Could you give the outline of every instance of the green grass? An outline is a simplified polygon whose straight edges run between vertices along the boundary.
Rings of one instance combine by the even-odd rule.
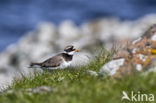
[[[139,74],[135,76],[131,77],[126,77],[122,79],[118,80],[115,80],[107,76],[97,76],[97,77],[90,75],[87,74],[86,71],[89,70],[99,71],[103,64],[107,62],[110,58],[112,54],[104,52],[104,54],[102,53],[99,57],[98,55],[97,59],[90,63],[88,66],[80,67],[75,70],[67,70],[69,69],[62,70],[50,71],[46,71],[42,74],[36,73],[34,77],[24,78],[23,79],[19,81],[15,80],[12,86],[9,87],[9,90],[13,90],[13,92],[8,94],[5,90],[0,96],[0,103],[129,103],[131,102],[125,100],[121,102],[122,92],[123,90],[129,93],[132,91],[136,92],[140,91],[142,93],[151,93],[155,95],[156,95],[156,73],[151,73],[147,75],[141,75]],[[38,93],[28,94],[30,93],[25,92],[25,89],[30,88],[35,88],[39,86],[50,86],[52,89],[52,91],[43,93],[42,94]]]

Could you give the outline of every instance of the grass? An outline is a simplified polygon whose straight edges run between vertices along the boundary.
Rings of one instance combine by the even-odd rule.
[[[98,58],[89,64],[89,65],[82,67],[77,68],[76,70],[70,69],[51,71],[46,71],[42,74],[36,73],[35,76],[27,78],[23,77],[23,79],[19,81],[15,80],[12,86],[10,86],[8,90],[12,90],[11,94],[6,91],[2,92],[0,96],[0,103],[131,103],[127,100],[121,101],[122,93],[122,91],[126,91],[128,94],[132,91],[136,92],[140,91],[142,93],[151,93],[155,95],[156,95],[156,73],[150,73],[147,75],[141,75],[139,74],[135,76],[131,77],[126,77],[122,79],[118,80],[115,80],[107,76],[100,76],[94,77],[96,76],[89,75],[85,72],[88,70],[99,71],[99,70],[103,65],[105,63],[110,59],[111,55],[111,53],[105,52],[100,54],[100,56],[96,57]],[[39,93],[33,93],[31,94],[24,91],[28,88],[35,88],[39,86],[48,86],[52,88],[53,89],[49,92]]]

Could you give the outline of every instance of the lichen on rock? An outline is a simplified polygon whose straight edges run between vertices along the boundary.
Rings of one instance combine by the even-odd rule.
[[[149,28],[143,35],[136,40],[132,41],[132,43],[126,47],[118,50],[117,53],[114,54],[113,59],[113,60],[104,65],[101,69],[100,72],[104,70],[104,71],[108,72],[106,71],[110,70],[114,72],[110,72],[110,75],[117,78],[120,77],[122,77],[124,75],[135,74],[133,73],[137,70],[139,72],[148,70],[156,67],[153,64],[153,62],[156,58],[156,43],[155,39],[156,31],[156,26],[155,24],[150,27]],[[116,64],[117,63],[112,61],[118,61],[122,60],[120,58],[126,59],[125,60],[123,63],[119,64],[118,65],[118,70],[116,66],[112,66]],[[135,68],[136,70],[133,69]]]

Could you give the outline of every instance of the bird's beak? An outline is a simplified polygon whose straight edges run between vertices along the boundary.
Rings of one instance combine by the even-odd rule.
[[[76,52],[78,52],[78,50],[76,49],[73,50]]]

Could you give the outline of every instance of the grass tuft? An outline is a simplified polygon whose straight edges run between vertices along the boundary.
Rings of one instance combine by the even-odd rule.
[[[104,52],[100,53],[100,55],[96,57],[96,59],[86,66],[80,67],[76,69],[54,70],[56,71],[45,71],[45,72],[41,74],[39,73],[35,73],[35,75],[26,78],[25,76],[21,81],[15,80],[12,86],[10,86],[8,90],[0,94],[0,103],[105,103],[121,103],[121,102],[125,103],[129,103],[129,101],[121,101],[122,93],[122,91],[127,91],[125,92],[130,93],[132,91],[136,92],[140,91],[142,93],[151,93],[156,95],[156,73],[150,73],[147,75],[139,75],[141,74],[131,77],[126,77],[120,80],[115,80],[109,77],[97,76],[92,76],[87,74],[86,71],[88,70],[92,70],[98,72],[99,70],[103,65],[104,64],[109,61],[112,55],[112,53],[110,53],[105,50]],[[35,89],[33,88],[40,87],[41,86],[47,86],[51,88],[51,91],[42,93],[31,93],[26,92],[28,88]]]

